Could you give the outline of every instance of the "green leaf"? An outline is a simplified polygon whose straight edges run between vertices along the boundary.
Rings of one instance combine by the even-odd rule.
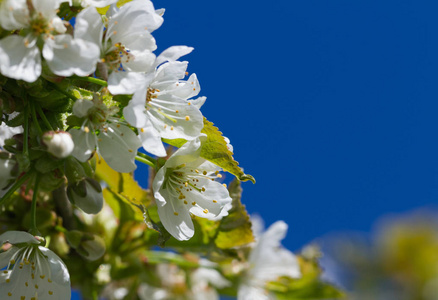
[[[220,222],[219,231],[215,240],[215,243],[218,248],[225,249],[241,246],[253,242],[254,238],[251,227],[251,222],[245,207],[241,202],[242,189],[239,181],[233,180],[229,185],[228,189],[231,197],[233,199],[232,203],[232,207],[229,212],[228,216],[224,217]]]
[[[244,173],[242,169],[238,166],[238,162],[234,160],[232,152],[228,150],[226,142],[221,132],[215,127],[213,123],[204,118],[204,127],[201,132],[207,134],[207,139],[205,143],[203,143],[200,156],[214,163],[230,173],[236,176],[239,180],[244,181],[250,180],[255,184],[255,180],[253,176]]]
[[[108,184],[108,188],[118,195],[122,199],[138,207],[143,206],[148,207],[152,202],[148,194],[148,191],[141,188],[139,184],[134,179],[132,174],[128,173],[119,173],[113,170],[102,158],[98,158],[97,166],[95,173],[99,179],[104,181]]]
[[[238,166],[238,162],[234,160],[232,152],[227,147],[227,143],[222,134],[215,125],[204,117],[204,127],[201,132],[207,135],[207,140],[203,143],[200,156],[214,163],[219,166],[224,170],[236,176],[240,181],[247,181],[249,180],[255,183],[254,177],[244,173],[242,169]],[[187,142],[185,139],[172,139],[174,140],[163,139],[164,142],[168,144],[179,148]]]

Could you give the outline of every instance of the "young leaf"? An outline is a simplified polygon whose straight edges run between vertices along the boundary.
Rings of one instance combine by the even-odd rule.
[[[241,246],[253,242],[254,238],[251,227],[251,222],[245,207],[241,202],[242,189],[239,181],[233,180],[229,185],[228,189],[231,197],[233,199],[232,203],[232,207],[229,212],[229,215],[220,220],[219,231],[215,240],[215,243],[218,248],[224,249]]]
[[[207,134],[207,141],[203,145],[201,151],[201,157],[202,157],[214,163],[222,168],[226,171],[236,176],[239,180],[244,181],[250,180],[255,184],[255,180],[253,176],[244,173],[242,169],[238,166],[238,162],[233,159],[233,154],[227,147],[227,143],[224,138],[221,132],[215,127],[213,123],[204,118],[204,127],[201,132]]]

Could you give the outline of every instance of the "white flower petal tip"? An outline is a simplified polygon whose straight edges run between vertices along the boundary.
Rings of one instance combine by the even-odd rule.
[[[228,214],[228,211],[231,207],[231,198],[226,187],[215,179],[222,177],[219,172],[220,168],[204,159],[199,157],[201,142],[199,138],[185,144],[170,157],[165,164],[158,172],[153,183],[154,196],[157,202],[159,217],[167,231],[178,240],[186,240],[192,237],[194,233],[194,229],[191,217],[192,214],[199,217],[212,220],[216,220]]]
[[[59,257],[50,250],[44,247],[38,245],[38,240],[29,233],[13,231],[0,235],[0,244],[7,242],[13,245],[8,250],[0,254],[0,269],[2,269],[0,279],[0,299],[9,299],[13,300],[30,299],[47,299],[70,300],[71,296],[70,278],[69,273],[65,265]]]
[[[287,276],[293,278],[299,278],[301,273],[298,261],[294,254],[281,246],[281,240],[285,237],[288,227],[286,223],[282,221],[278,221],[273,224],[263,233],[261,232],[263,227],[263,221],[258,216],[253,219],[253,229],[256,235],[256,242],[250,253],[248,261],[249,268],[246,273],[246,275],[243,279],[238,291],[238,300],[261,299],[267,299],[271,296],[265,288],[265,284],[270,281],[274,281],[281,276]]]

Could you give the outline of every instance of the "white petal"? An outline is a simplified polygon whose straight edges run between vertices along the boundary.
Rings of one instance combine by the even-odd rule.
[[[88,133],[82,130],[74,129],[70,129],[69,132],[71,135],[75,146],[71,154],[73,156],[80,161],[83,162],[87,161],[90,158],[94,151],[96,146],[96,136],[90,131]]]
[[[243,284],[239,286],[237,299],[240,300],[273,300],[276,298],[271,298],[268,293],[264,288],[256,286],[252,286],[245,284]]]
[[[84,0],[86,1],[82,1],[86,4],[84,5],[88,5],[101,8],[112,4],[117,2],[117,0]]]
[[[16,79],[20,79],[29,82],[33,82],[41,75],[41,58],[39,49],[35,46],[28,48],[25,45],[25,38],[17,35],[11,35],[0,40],[0,71],[4,76]]]
[[[131,102],[123,109],[123,113],[125,118],[129,124],[137,128],[141,128],[145,127],[149,123],[148,120],[147,116],[145,112],[144,104],[133,104],[133,101],[129,101]]]
[[[73,39],[72,35],[64,34],[55,36],[54,40],[48,39],[46,41],[43,48],[43,55],[52,71],[56,74],[62,76],[70,76],[74,74],[81,76],[86,76],[95,71],[97,61],[99,60],[100,54],[100,49],[96,44],[80,39]]]
[[[172,139],[182,138],[187,140],[191,140],[199,136],[204,125],[203,122],[203,117],[199,109],[194,106],[188,104],[188,102],[182,99],[169,94],[161,95],[153,99],[148,103],[153,107],[147,111],[149,118],[154,126],[160,133],[163,138]]]
[[[0,2],[0,24],[4,29],[9,30],[13,30],[25,28],[29,25],[29,11],[25,0],[4,0]]]
[[[204,192],[200,192],[194,189],[192,191],[185,194],[189,202],[195,201],[196,205],[190,207],[189,211],[193,214],[199,217],[210,219],[214,219],[220,215],[223,217],[228,214],[228,210],[232,207],[228,204],[230,204],[232,200],[228,192],[227,188],[218,182],[212,181],[206,178],[198,178],[197,187],[200,188],[204,187],[205,191]]]
[[[182,201],[176,201],[168,200],[170,201],[163,206],[157,205],[159,217],[163,225],[170,234],[178,240],[182,241],[190,239],[194,234],[194,227],[190,215]],[[178,215],[174,215],[176,211]]]
[[[288,228],[287,224],[282,221],[278,221],[271,225],[268,229],[259,239],[256,246],[253,249],[249,257],[249,260],[254,267],[250,271],[253,277],[265,282],[270,280],[274,280],[279,276],[287,276],[295,278],[300,276],[300,271],[297,259],[293,253],[286,249],[282,248],[280,242],[285,236]]]
[[[135,158],[138,149],[141,145],[140,141],[135,133],[127,126],[110,124],[106,130],[102,130],[99,135],[99,152],[110,167],[119,172],[131,172],[136,169]]]
[[[206,97],[204,96],[200,97],[199,97],[195,99],[189,100],[187,101],[199,109],[202,107],[206,100]],[[231,152],[233,151],[231,150],[230,150]]]
[[[159,133],[152,125],[148,120],[146,124],[146,125],[139,130],[139,137],[142,143],[143,148],[148,152],[154,155],[161,157],[165,157],[167,154],[166,150],[161,140],[161,136]]]
[[[163,22],[163,18],[155,12],[152,2],[148,0],[141,0],[137,1],[132,1],[122,6],[118,12],[112,17],[111,21],[118,23],[114,26],[114,30],[124,34],[126,33],[133,32],[141,33],[142,31],[146,31],[151,32],[160,27]]]
[[[139,72],[147,72],[151,67],[152,66],[155,59],[155,55],[152,52],[148,51],[140,51],[134,50],[130,52],[133,56],[133,58],[129,62],[125,62],[123,63],[123,67],[125,70]]]
[[[72,109],[75,116],[82,118],[88,115],[88,110],[93,107],[94,107],[94,103],[91,101],[82,99],[78,99],[74,104]]]
[[[167,161],[164,167],[169,168],[173,168],[177,166],[181,165],[185,163],[187,164],[198,159],[200,154],[201,148],[201,141],[206,137],[201,135],[201,137],[187,142],[176,151]]]
[[[134,72],[114,71],[109,75],[108,82],[108,89],[113,95],[122,94],[132,94],[136,92],[139,88],[143,86],[146,78],[144,74]]]
[[[155,62],[155,67],[156,67],[163,63],[167,61],[172,62],[170,61],[175,61],[181,57],[188,54],[192,52],[194,48],[193,47],[181,46],[172,46],[163,51],[157,58]]]
[[[70,278],[68,270],[66,266],[63,262],[55,253],[44,247],[39,246],[39,250],[47,257],[49,264],[51,273],[51,277],[52,283],[47,283],[48,287],[53,293],[54,299],[66,299],[66,300],[70,299],[71,291],[70,282]]]
[[[179,80],[184,78],[188,63],[189,62],[183,61],[185,62],[169,62],[162,65],[157,69],[154,80],[151,84],[151,88],[158,89],[162,91],[170,89],[172,90],[176,88],[179,84]]]
[[[52,18],[56,16],[56,11],[60,5],[60,1],[58,0],[43,0],[45,1],[37,0],[32,0],[32,4],[36,11],[40,14],[47,20],[52,20]]]
[[[0,245],[1,245],[7,242],[11,244],[25,243],[29,243],[38,244],[40,243],[34,236],[26,232],[20,231],[8,231],[0,235]]]
[[[101,47],[104,30],[104,25],[102,21],[101,17],[94,7],[90,7],[83,10],[77,15],[76,20],[74,31],[74,37],[91,42]]]
[[[193,97],[199,94],[200,90],[200,85],[198,80],[196,74],[192,74],[187,80],[186,82],[182,83],[180,81],[179,85],[172,90],[172,94],[176,96],[181,98],[186,99]]]

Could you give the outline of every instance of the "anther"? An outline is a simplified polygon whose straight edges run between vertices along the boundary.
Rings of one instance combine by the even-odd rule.
[[[196,204],[195,200],[193,203],[192,201],[192,205],[196,205]]]
[[[204,213],[207,214],[209,212],[208,209],[203,210]]]
[[[212,199],[213,203],[217,203],[217,200],[213,200]]]
[[[178,216],[178,212],[174,212],[174,215],[177,216]]]

